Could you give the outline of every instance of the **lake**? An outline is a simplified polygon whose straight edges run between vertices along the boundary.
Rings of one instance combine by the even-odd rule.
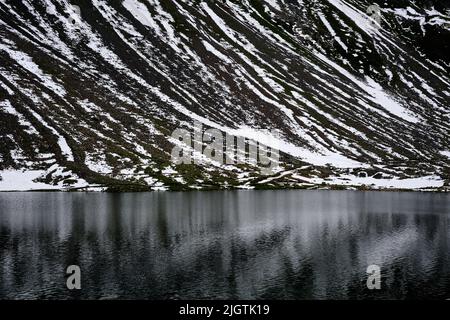
[[[0,193],[0,299],[280,299],[406,299],[411,298],[450,299],[450,195],[433,193],[283,190],[279,191],[241,191],[126,193],[122,194],[94,193]],[[66,267],[77,264],[81,269],[82,290],[68,290],[66,286]],[[368,265],[379,265],[381,272],[381,290],[369,290],[366,286]]]

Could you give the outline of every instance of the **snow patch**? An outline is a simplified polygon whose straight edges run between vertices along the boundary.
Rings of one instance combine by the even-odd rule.
[[[40,182],[34,181],[40,178],[44,177],[51,171],[53,167],[47,170],[21,170],[9,169],[0,171],[0,191],[22,191],[45,190],[62,190],[66,188],[66,187],[60,184],[56,185],[51,185]],[[77,183],[73,185],[70,185],[70,188],[78,188],[87,187],[89,183],[79,178]],[[62,173],[63,169],[59,167],[52,170],[57,173]]]
[[[375,188],[390,189],[412,189],[435,188],[439,188],[444,186],[444,180],[437,176],[427,176],[415,178],[399,179],[400,178],[386,179],[378,179],[371,177],[358,177],[351,175],[342,175],[344,176],[334,177],[328,179],[312,178],[313,179],[303,178],[311,183],[320,184],[324,182],[331,184],[354,186],[363,186],[361,185],[371,186]]]
[[[441,151],[440,153],[444,156],[448,157],[450,160],[450,151]]]
[[[4,51],[14,60],[22,67],[31,73],[32,73],[48,88],[54,92],[61,97],[65,96],[66,92],[64,88],[58,84],[53,81],[51,77],[43,72],[36,63],[35,64],[30,56],[23,52],[14,50],[5,45],[0,43],[0,50]]]

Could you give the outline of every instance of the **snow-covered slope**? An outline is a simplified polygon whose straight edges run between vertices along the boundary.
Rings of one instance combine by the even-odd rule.
[[[118,190],[204,189],[222,187],[264,188],[271,187],[359,186],[372,188],[422,188],[445,189],[449,182],[450,168],[449,4],[444,1],[405,1],[379,2],[381,19],[376,24],[367,13],[373,2],[358,0],[244,0],[240,1],[148,0],[72,0],[0,0],[0,190],[17,190],[97,187]],[[191,129],[195,120],[205,127],[259,141],[265,138],[258,130],[278,130],[277,146],[281,153],[281,165],[271,177],[263,176],[254,164],[224,165],[206,160],[199,165],[174,165],[170,160],[174,142],[170,134],[177,128]]]

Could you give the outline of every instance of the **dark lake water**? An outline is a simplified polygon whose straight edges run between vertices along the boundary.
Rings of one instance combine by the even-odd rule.
[[[147,299],[357,299],[414,298],[441,299],[450,298],[450,195],[425,193],[326,191],[230,191],[212,192],[115,194],[93,193],[0,193],[0,299],[62,299],[71,298],[94,299],[104,298]],[[66,288],[66,268],[70,265],[80,265],[82,290],[71,291]],[[381,266],[381,290],[367,290],[367,267],[373,264]]]

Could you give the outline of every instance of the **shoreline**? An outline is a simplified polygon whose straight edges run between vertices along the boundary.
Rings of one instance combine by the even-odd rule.
[[[248,186],[242,187],[238,186],[228,187],[217,187],[191,188],[187,187],[182,189],[168,187],[167,189],[153,190],[149,187],[139,186],[138,188],[134,187],[128,188],[126,186],[117,185],[113,186],[91,186],[71,188],[53,189],[12,190],[0,190],[0,194],[5,193],[92,193],[144,193],[167,192],[172,193],[179,192],[183,193],[196,192],[232,191],[312,191],[349,191],[372,192],[410,192],[450,194],[450,186],[446,186],[439,188],[372,188],[369,186],[353,186],[331,185],[325,186],[321,185],[307,186],[309,187],[301,186],[280,187],[272,186]]]

